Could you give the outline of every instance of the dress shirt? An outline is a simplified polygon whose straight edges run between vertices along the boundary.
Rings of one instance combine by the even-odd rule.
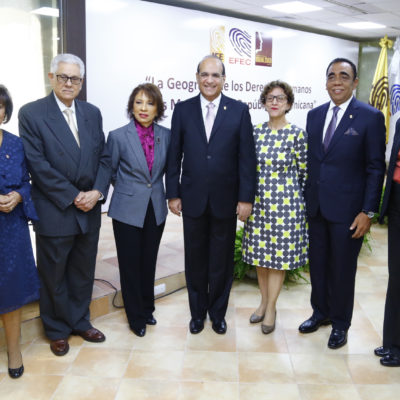
[[[325,121],[323,133],[322,142],[324,142],[325,135],[333,114],[333,108],[337,105],[332,102],[331,100],[329,107],[328,112],[327,112]],[[347,101],[343,103],[338,106],[339,108],[337,115],[337,120],[336,127],[338,126],[343,116],[346,111],[348,106],[353,98],[353,96],[351,96]]]
[[[70,109],[73,111],[72,116],[75,126],[78,132],[79,132],[76,115],[75,105],[75,101],[73,101],[71,107],[67,107],[65,104],[60,101],[54,92],[53,92],[56,102],[62,113],[64,117],[68,124],[69,124],[68,118],[66,114],[65,115],[64,110],[69,109]]]
[[[221,99],[221,94],[215,99],[211,102],[204,98],[202,94],[200,94],[201,107],[203,119],[203,122],[205,122],[207,113],[208,111],[207,105],[212,102],[215,106],[214,110],[215,114],[216,117],[218,110],[218,109]]]

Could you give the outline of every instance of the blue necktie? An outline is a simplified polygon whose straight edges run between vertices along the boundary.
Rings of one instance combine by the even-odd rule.
[[[335,106],[333,109],[333,114],[330,122],[327,129],[324,139],[323,144],[325,152],[326,152],[336,129],[337,118],[337,114],[340,108],[339,106]]]

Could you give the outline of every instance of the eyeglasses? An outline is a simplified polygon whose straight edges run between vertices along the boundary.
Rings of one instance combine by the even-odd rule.
[[[199,75],[202,80],[205,80],[209,78],[210,76],[213,80],[217,80],[221,79],[224,75],[217,73],[210,74],[206,72],[203,72],[199,74]]]
[[[74,76],[70,77],[66,75],[62,74],[63,75],[56,75],[57,80],[59,83],[63,83],[66,84],[70,79],[71,84],[74,85],[78,85],[82,82],[82,78]]]
[[[280,103],[284,103],[287,99],[288,98],[284,95],[272,96],[274,95],[268,95],[265,99],[265,100],[267,103],[271,103],[276,99],[277,102]]]

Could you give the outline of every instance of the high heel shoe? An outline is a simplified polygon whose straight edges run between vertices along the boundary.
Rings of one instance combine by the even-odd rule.
[[[24,367],[22,364],[19,368],[11,369],[13,368],[8,368],[8,373],[11,378],[15,379],[19,378],[23,375],[24,371]]]
[[[261,330],[263,334],[268,334],[274,331],[275,330],[276,318],[276,311],[275,313],[275,317],[273,325],[266,325],[262,324],[261,326]]]
[[[16,368],[8,368],[8,373],[10,377],[11,378],[16,379],[22,376],[24,372],[24,368],[23,363],[20,367]],[[7,352],[8,358],[9,356]]]
[[[250,317],[249,321],[251,322],[249,323],[255,324],[253,323],[258,323],[264,320],[265,314],[264,312],[264,314],[260,316],[258,315],[254,312]]]

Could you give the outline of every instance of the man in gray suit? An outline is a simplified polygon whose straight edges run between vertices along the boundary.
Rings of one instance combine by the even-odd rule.
[[[48,76],[54,91],[48,96],[23,106],[19,113],[19,127],[32,179],[32,196],[39,218],[34,224],[36,239],[37,264],[41,282],[40,312],[46,335],[50,340],[50,347],[54,354],[60,356],[66,354],[69,349],[68,339],[70,334],[75,334],[90,342],[101,342],[105,340],[105,335],[91,326],[89,311],[93,284],[101,217],[101,202],[107,195],[110,177],[110,158],[105,147],[101,113],[95,106],[83,101],[76,100],[82,86],[84,71],[84,65],[81,59],[71,54],[60,54],[52,60]]]

